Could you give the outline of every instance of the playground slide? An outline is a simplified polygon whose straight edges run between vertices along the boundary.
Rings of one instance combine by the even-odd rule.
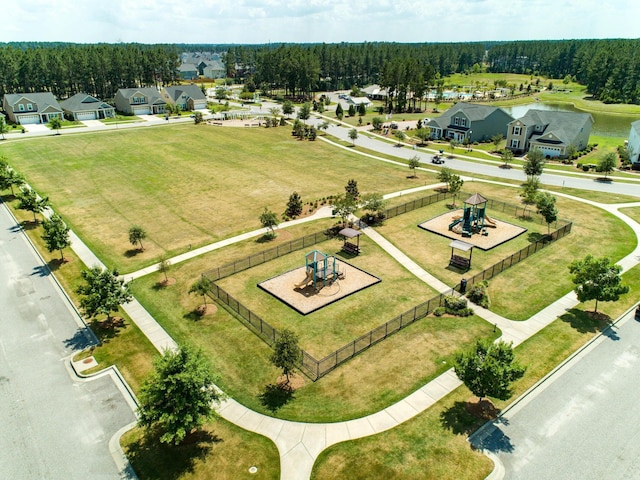
[[[295,284],[295,288],[301,288],[305,286],[311,281],[313,280],[313,271],[307,271],[305,279],[301,282],[297,284]]]
[[[451,223],[449,224],[448,229],[451,230],[452,230],[452,228],[458,224],[463,221],[463,218],[461,217],[456,219]]]
[[[496,224],[494,220],[487,216],[485,216],[484,219],[484,225],[489,227],[496,228],[497,225]]]

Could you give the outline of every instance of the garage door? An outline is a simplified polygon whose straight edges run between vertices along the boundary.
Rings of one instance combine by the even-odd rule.
[[[96,116],[95,112],[81,112],[77,114],[77,119],[81,121],[90,120],[95,120]]]
[[[133,113],[136,115],[148,115],[150,114],[150,110],[148,106],[144,107],[134,107]]]
[[[19,123],[24,125],[29,124],[36,124],[40,123],[40,119],[39,115],[35,114],[37,115],[24,115],[19,117],[20,122]]]

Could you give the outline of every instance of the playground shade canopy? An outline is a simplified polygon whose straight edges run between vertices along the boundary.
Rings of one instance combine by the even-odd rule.
[[[474,245],[468,243],[460,240],[454,240],[448,245],[452,248],[465,252],[470,250],[475,247],[474,246]]]
[[[339,231],[339,235],[341,235],[348,238],[353,238],[357,237],[362,234],[361,233],[361,232],[352,228],[343,228],[343,229]]]
[[[466,204],[473,205],[479,205],[487,202],[487,200],[483,196],[478,193],[475,193],[463,202]]]

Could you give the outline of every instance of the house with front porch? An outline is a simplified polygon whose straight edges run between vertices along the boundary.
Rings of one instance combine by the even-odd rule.
[[[184,80],[193,80],[199,78],[199,71],[196,65],[189,63],[183,63],[179,65],[178,70],[179,77]]]
[[[633,170],[640,169],[640,120],[631,123],[631,127],[628,139],[627,147],[632,165]]]
[[[42,92],[38,93],[25,93],[5,94],[3,98],[3,109],[9,121],[19,125],[48,123],[53,118],[58,118],[63,119],[63,111],[55,98],[51,92]]]
[[[189,111],[206,109],[207,105],[207,100],[205,95],[199,87],[195,85],[181,85],[177,86],[173,86],[165,87],[163,91],[165,98],[171,103],[179,106],[182,111]]]
[[[530,109],[525,115],[509,123],[506,138],[506,147],[519,155],[535,148],[541,150],[546,158],[567,158],[567,150],[571,145],[579,152],[587,147],[593,121],[593,117],[589,113],[584,113]]]
[[[116,110],[123,113],[131,115],[143,115],[160,114],[165,113],[167,102],[156,88],[150,87],[136,88],[119,89],[116,94],[115,99]]]
[[[491,106],[465,102],[459,102],[439,116],[423,125],[431,130],[431,136],[432,140],[448,139],[460,142],[477,142],[486,141],[498,134],[507,135],[507,124],[513,120],[512,116],[500,108]]]
[[[115,107],[112,106],[86,93],[77,93],[77,94],[59,103],[62,108],[66,117],[78,121],[95,120],[115,117]]]

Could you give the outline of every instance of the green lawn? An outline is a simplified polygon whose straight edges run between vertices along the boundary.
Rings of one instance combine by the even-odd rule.
[[[2,144],[2,152],[17,170],[23,173],[38,192],[49,196],[53,206],[106,264],[127,272],[153,262],[163,251],[172,256],[198,246],[260,227],[258,218],[265,206],[279,214],[283,212],[289,195],[297,190],[304,200],[342,193],[348,180],[355,177],[361,193],[377,191],[384,193],[414,186],[404,169],[376,161],[372,169],[372,160],[343,150],[338,150],[322,142],[301,142],[293,140],[289,128],[267,129],[212,128],[205,125],[178,125],[164,128],[134,129],[83,135],[73,135]],[[137,253],[128,242],[127,232],[135,223],[147,231],[144,253]]]

